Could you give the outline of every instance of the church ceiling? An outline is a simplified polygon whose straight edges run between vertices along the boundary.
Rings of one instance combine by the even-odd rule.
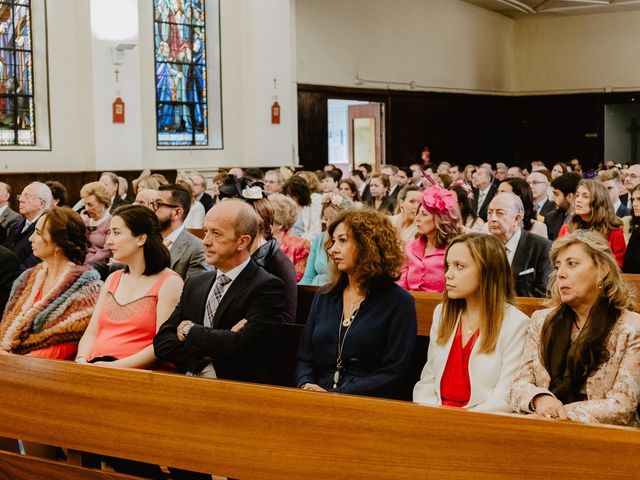
[[[547,15],[554,15],[558,16],[616,12],[621,11],[640,10],[640,0],[463,0],[469,3],[515,18],[524,16]]]

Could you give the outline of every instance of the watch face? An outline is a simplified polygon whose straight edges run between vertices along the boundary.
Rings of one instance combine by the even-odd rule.
[[[188,323],[183,326],[181,330],[182,335],[185,336],[188,334],[193,324],[192,323]]]

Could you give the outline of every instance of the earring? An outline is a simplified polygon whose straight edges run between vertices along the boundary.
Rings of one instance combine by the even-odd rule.
[[[599,290],[602,290],[604,286],[604,283],[602,279],[601,279],[597,281],[596,285]]]

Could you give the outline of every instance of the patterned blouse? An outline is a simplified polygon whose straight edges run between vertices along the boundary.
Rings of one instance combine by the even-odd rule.
[[[640,314],[626,310],[621,316],[611,330],[607,345],[610,356],[609,360],[602,364],[586,381],[586,390],[587,400],[566,404],[565,408],[570,420],[586,423],[598,423],[640,427],[640,422],[636,409],[640,401]],[[516,412],[531,413],[529,406],[534,397],[539,394],[549,394],[550,376],[542,363],[540,348],[540,335],[542,327],[547,317],[554,309],[537,310],[532,316],[522,360],[511,390],[511,405]]]

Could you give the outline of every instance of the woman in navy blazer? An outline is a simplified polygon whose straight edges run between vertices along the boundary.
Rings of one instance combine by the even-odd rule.
[[[412,355],[417,332],[416,312],[413,297],[394,283],[403,262],[402,244],[391,222],[384,214],[369,209],[345,211],[338,215],[328,228],[327,252],[337,268],[337,279],[317,292],[312,304],[299,350],[296,377],[296,385],[306,390],[345,393],[395,398],[400,396],[408,365]]]
[[[496,238],[490,235],[471,233],[460,236],[453,240],[446,253],[446,287],[443,304],[435,308],[431,331],[427,362],[413,393],[414,402],[434,406],[444,405],[489,412],[510,412],[509,391],[522,357],[529,318],[513,306],[513,279],[504,248]]]

